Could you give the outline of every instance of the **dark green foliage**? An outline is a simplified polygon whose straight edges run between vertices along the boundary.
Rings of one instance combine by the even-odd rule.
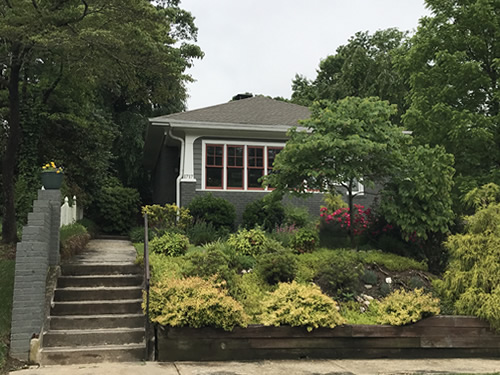
[[[100,229],[106,233],[114,233],[125,234],[137,223],[138,219],[140,200],[139,194],[136,189],[128,188],[121,186],[121,184],[111,184],[102,188],[96,198],[94,204],[95,220],[98,224]]]
[[[128,234],[131,241],[131,242],[136,243],[141,243],[145,242],[145,232],[144,227],[135,227],[130,230]],[[154,232],[151,228],[148,231],[148,239],[151,240],[154,238]]]
[[[96,223],[93,221],[87,218],[83,218],[79,220],[76,222],[84,226],[92,238],[96,236],[98,232],[98,228]]]
[[[274,285],[280,282],[290,282],[295,278],[297,271],[297,260],[295,255],[288,250],[282,250],[280,251],[274,252],[261,255],[257,260],[256,270],[267,283],[271,285]]]
[[[69,225],[65,225],[60,228],[60,252],[62,260],[67,260],[83,250],[89,241],[91,237],[84,226],[78,223],[74,223]]]
[[[217,249],[207,250],[200,252],[194,252],[185,256],[189,262],[184,274],[187,276],[197,276],[206,279],[216,275],[221,279],[227,281],[230,279],[231,273],[228,266],[229,258],[223,251]]]
[[[361,277],[361,280],[366,284],[375,285],[377,284],[378,278],[377,274],[373,271],[368,269],[367,271],[366,269]]]
[[[381,286],[380,289],[380,293],[382,296],[386,296],[390,294],[392,291],[391,286],[388,284],[384,282]]]
[[[235,207],[228,201],[222,198],[214,197],[210,192],[201,196],[197,196],[189,203],[188,208],[195,221],[203,221],[207,223],[211,223],[216,229],[226,228],[230,230],[233,228],[235,219],[236,218]]]
[[[284,223],[289,226],[293,225],[295,227],[303,227],[307,225],[311,221],[311,217],[308,210],[304,207],[300,207],[292,205],[285,206],[285,218]]]
[[[251,229],[257,226],[269,232],[273,230],[278,226],[280,226],[285,218],[285,209],[280,200],[268,198],[272,196],[268,194],[265,198],[254,201],[250,203],[246,206],[242,216],[243,220],[243,226],[248,229]]]
[[[224,238],[227,231],[224,226],[218,231],[212,223],[207,223],[204,221],[196,221],[192,226],[188,228],[187,233],[191,244],[198,246],[206,244],[217,240],[220,238]]]
[[[316,230],[308,228],[301,228],[295,232],[291,238],[290,245],[295,250],[300,253],[311,252],[316,249],[319,243],[319,236]]]
[[[189,245],[189,239],[184,235],[179,233],[169,232],[160,237],[156,237],[150,242],[149,246],[151,251],[160,254],[164,254],[170,256],[180,256],[186,253]]]

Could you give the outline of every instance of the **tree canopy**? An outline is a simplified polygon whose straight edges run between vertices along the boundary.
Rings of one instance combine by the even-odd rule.
[[[0,5],[0,120],[3,125],[1,131],[3,220],[2,237],[5,242],[14,242],[16,236],[15,203],[20,197],[29,195],[24,189],[33,192],[38,186],[38,166],[51,159],[64,166],[68,184],[73,191],[85,192],[89,198],[98,188],[96,181],[109,175],[119,175],[126,184],[132,185],[142,180],[140,166],[145,119],[157,110],[168,111],[183,110],[186,97],[185,82],[191,79],[184,72],[203,53],[194,43],[197,31],[191,14],[179,8],[179,1],[170,1],[155,5],[146,0],[134,1],[130,0],[32,1],[4,1]]]

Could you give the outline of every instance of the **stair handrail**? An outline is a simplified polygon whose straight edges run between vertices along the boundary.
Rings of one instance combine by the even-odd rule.
[[[150,352],[149,347],[149,303],[150,295],[149,291],[150,287],[150,276],[149,253],[149,248],[148,241],[149,243],[148,234],[149,233],[148,226],[148,217],[147,213],[144,213],[144,266],[144,275],[145,279],[144,286],[144,290],[146,297],[146,318],[145,329],[146,351],[146,357],[148,357]]]

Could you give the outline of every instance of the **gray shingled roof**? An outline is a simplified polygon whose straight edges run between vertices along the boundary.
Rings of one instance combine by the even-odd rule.
[[[220,123],[241,124],[266,125],[288,125],[292,126],[299,125],[298,120],[305,119],[310,117],[310,110],[306,107],[302,106],[268,98],[263,96],[257,96],[247,99],[243,99],[209,107],[158,117],[150,120],[157,121],[171,121],[178,120],[190,122]]]

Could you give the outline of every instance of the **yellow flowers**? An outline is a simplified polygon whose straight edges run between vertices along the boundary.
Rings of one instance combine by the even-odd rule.
[[[63,172],[63,168],[61,167],[57,167],[55,163],[55,162],[52,161],[42,166],[42,172],[52,172],[61,173]]]

